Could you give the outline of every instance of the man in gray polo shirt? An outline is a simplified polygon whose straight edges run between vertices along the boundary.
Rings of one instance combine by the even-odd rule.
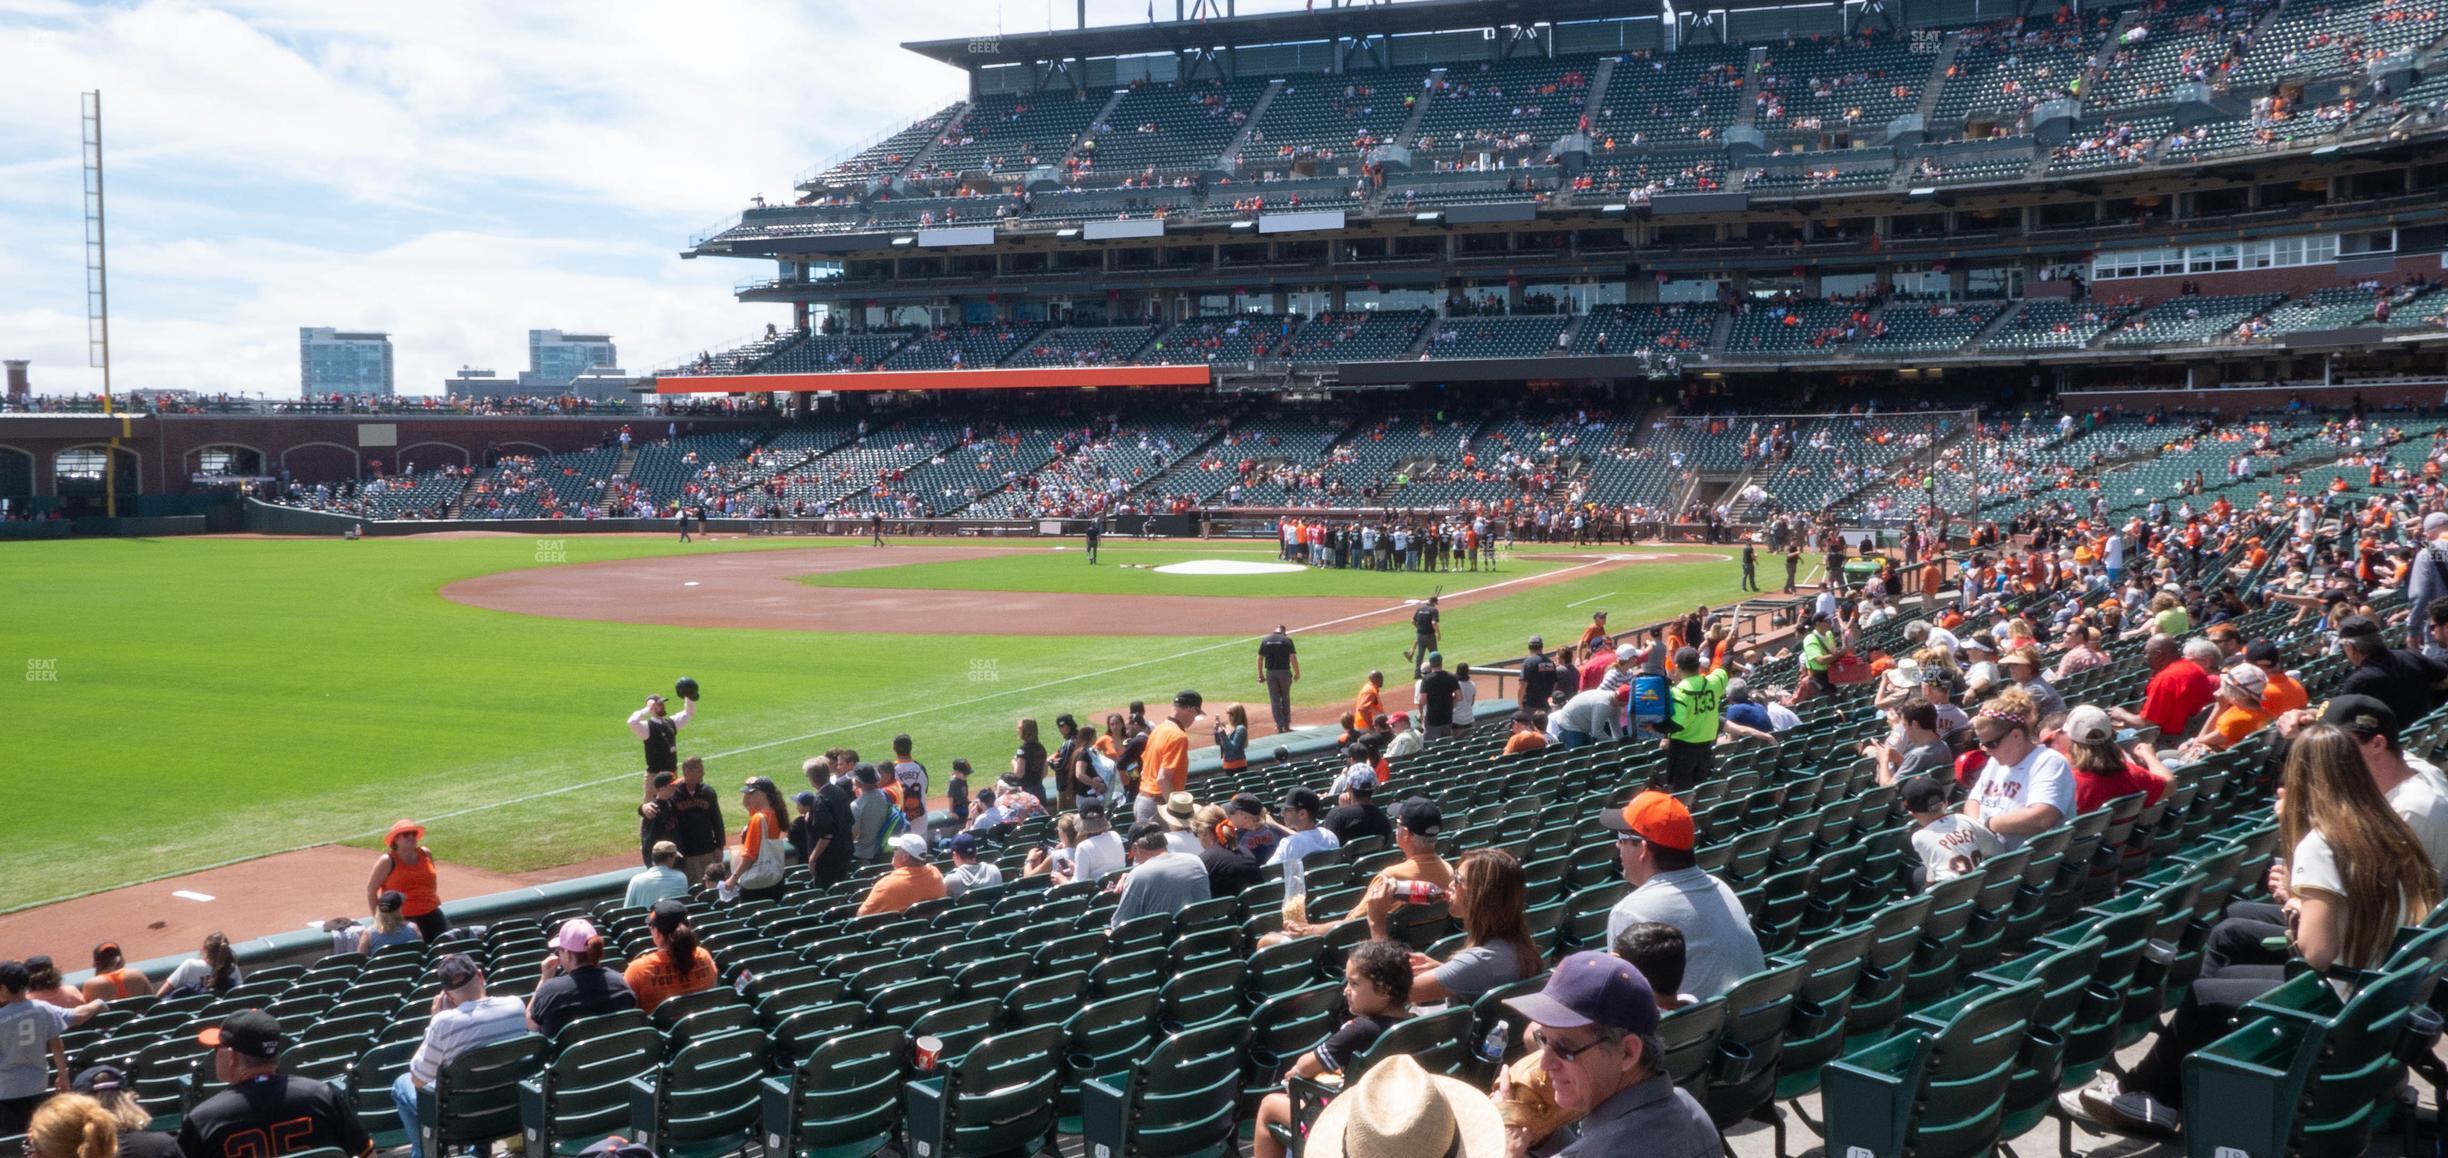
[[[1210,899],[1211,891],[1206,867],[1198,856],[1170,851],[1165,827],[1151,823],[1134,831],[1129,844],[1129,857],[1134,866],[1122,882],[1122,892],[1111,922],[1115,927],[1144,915],[1177,913],[1190,905]]]
[[[1739,979],[1765,968],[1764,956],[1745,911],[1730,887],[1695,866],[1695,825],[1685,805],[1670,794],[1653,790],[1640,793],[1622,811],[1603,814],[1601,823],[1617,833],[1617,847],[1626,878],[1634,887],[1610,912],[1606,934],[1609,945],[1631,924],[1653,921],[1672,925],[1683,932],[1688,952],[1683,990],[1704,1001],[1730,990]]]

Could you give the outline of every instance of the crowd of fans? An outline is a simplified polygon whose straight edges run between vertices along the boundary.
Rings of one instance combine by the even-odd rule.
[[[1763,636],[1759,619],[1706,609],[1618,636],[1600,611],[1569,645],[1506,661],[1520,688],[1500,762],[1549,747],[1663,744],[1656,784],[1592,818],[1612,832],[1626,891],[1606,918],[1602,946],[1549,960],[1527,930],[1522,862],[1498,848],[1450,849],[1437,786],[1403,778],[1406,765],[1474,733],[1477,690],[1467,666],[1447,671],[1434,614],[1418,617],[1411,709],[1391,710],[1382,672],[1370,672],[1342,719],[1323,787],[1215,799],[1189,771],[1193,734],[1212,742],[1226,771],[1259,758],[1246,711],[1185,690],[1157,708],[1017,721],[1008,758],[929,767],[917,738],[895,735],[873,759],[840,747],[805,761],[803,791],[747,777],[729,822],[702,759],[679,756],[697,716],[692,684],[628,717],[647,764],[638,809],[641,867],[622,899],[642,915],[652,946],[617,967],[586,917],[554,927],[542,976],[504,987],[468,954],[439,903],[441,866],[414,820],[394,824],[365,884],[363,921],[333,931],[349,952],[426,942],[436,993],[420,1047],[392,1094],[408,1123],[439,1069],[472,1048],[609,1010],[642,1009],[723,983],[696,922],[772,899],[800,867],[818,887],[862,881],[861,915],[900,913],[1005,884],[1010,833],[1050,830],[1017,871],[1114,891],[1113,924],[1237,895],[1277,864],[1297,902],[1304,855],[1377,837],[1395,851],[1348,911],[1287,904],[1280,938],[1359,930],[1345,964],[1342,1025],[1282,1065],[1299,1082],[1334,1073],[1413,1013],[1531,980],[1504,1005],[1528,1023],[1527,1053],[1485,1090],[1385,1061],[1336,1097],[1309,1140],[1395,1130],[1424,1097],[1447,1111],[1446,1145],[1578,1154],[1715,1153],[1718,1133],[1698,1104],[1664,1076],[1656,1031],[1660,1014],[1724,994],[1767,964],[1751,914],[1698,855],[1707,834],[1679,796],[1743,750],[1773,747],[1827,703],[1880,715],[1885,731],[1860,746],[1908,819],[1914,887],[1939,886],[2079,815],[2136,794],[2156,802],[2213,761],[2246,754],[2283,786],[2267,897],[2238,900],[2208,932],[2205,964],[2139,1057],[2063,1095],[2064,1111],[2095,1130],[2165,1138],[2183,1129],[2183,1059],[2228,1031],[2236,1011],[2304,968],[2349,986],[2438,904],[2448,851],[2448,778],[2424,759],[2448,685],[2448,426],[2420,434],[2349,413],[2304,430],[2156,425],[2146,436],[2214,441],[2264,465],[2134,505],[2076,507],[1950,541],[1917,532],[1857,579],[1843,539],[1796,516],[1763,531],[1771,555],[1826,550],[1824,581],[1797,593],[1791,635]],[[214,1029],[216,1092],[189,1114],[177,1137],[139,1138],[146,1123],[110,1107],[124,1073],[69,1070],[58,1037],[129,995],[230,992],[246,979],[227,939],[217,935],[159,982],[130,970],[116,945],[96,946],[91,979],[70,988],[50,960],[0,964],[0,1135],[27,1130],[32,1154],[108,1158],[118,1150],[240,1158],[233,1137],[259,1108],[246,1084],[276,1070],[284,1027],[263,1011],[232,1012]],[[1284,521],[1284,557],[1343,566],[1467,567],[1501,525],[1456,522],[1392,549],[1408,528]],[[289,1079],[284,1112],[304,1112],[312,1137],[360,1155],[369,1148],[346,1103],[306,1079]],[[2045,435],[2077,437],[2110,417],[2070,414],[1982,426],[1984,473]],[[1395,924],[1441,907],[1465,936],[1439,959],[1401,944]],[[1714,420],[1708,430],[1769,458],[1795,451],[1793,431]],[[1259,1152],[1277,1154],[1293,1100],[1269,1097],[1257,1107]],[[1281,632],[1259,649],[1260,673],[1300,671]],[[1627,707],[1643,687],[1661,687],[1669,706],[1654,719]],[[2050,489],[2083,485],[2096,463],[2067,464]],[[100,1152],[75,1139],[119,1138]]]

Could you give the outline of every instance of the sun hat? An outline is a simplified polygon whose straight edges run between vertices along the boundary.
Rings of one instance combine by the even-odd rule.
[[[1397,1054],[1370,1068],[1367,1073],[1325,1106],[1307,1137],[1303,1152],[1311,1158],[1499,1158],[1506,1153],[1505,1124],[1487,1094],[1461,1080],[1429,1074],[1412,1056]]]
[[[1169,830],[1183,830],[1188,828],[1196,811],[1196,801],[1191,793],[1185,790],[1171,793],[1159,811],[1159,818]]]
[[[1915,659],[1908,658],[1897,661],[1883,676],[1889,684],[1899,688],[1913,688],[1919,686],[1923,678],[1922,665]]]

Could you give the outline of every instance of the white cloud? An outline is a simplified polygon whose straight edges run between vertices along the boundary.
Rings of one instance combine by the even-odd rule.
[[[114,379],[122,387],[295,392],[297,326],[332,325],[392,330],[402,392],[427,392],[462,364],[521,369],[529,326],[612,331],[632,370],[757,330],[786,311],[730,301],[731,284],[765,272],[757,263],[679,260],[686,238],[758,194],[783,199],[795,174],[959,94],[962,74],[899,49],[899,41],[1069,24],[1072,0],[926,0],[888,4],[739,0],[713,5],[547,0],[364,5],[312,0],[153,0],[85,6],[46,0],[0,0],[0,238],[0,354],[34,359],[38,389],[68,393],[99,385],[85,365],[78,92],[104,92],[110,185]],[[1143,21],[1146,0],[1091,0],[1092,21]],[[1298,0],[1244,0],[1242,11],[1288,8]]]

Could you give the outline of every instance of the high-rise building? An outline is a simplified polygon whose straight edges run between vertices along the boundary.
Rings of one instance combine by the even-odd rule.
[[[530,329],[529,334],[529,366],[525,379],[534,385],[566,384],[593,369],[618,367],[614,343],[608,334],[567,333],[548,329]]]
[[[300,329],[301,389],[307,395],[342,393],[388,396],[394,393],[393,347],[387,333],[304,327]]]

